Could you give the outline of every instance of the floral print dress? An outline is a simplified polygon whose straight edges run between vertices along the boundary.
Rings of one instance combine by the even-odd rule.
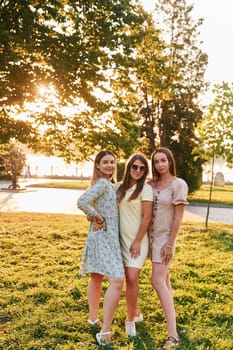
[[[98,212],[105,220],[107,229],[103,230],[102,228],[97,231],[92,231],[92,222],[90,225],[80,268],[80,274],[93,273],[98,273],[110,277],[124,277],[124,270],[119,239],[119,225],[118,208],[116,194],[112,184],[108,179],[101,178],[88,190],[79,197],[77,204],[79,209],[80,209],[88,216],[95,216]]]

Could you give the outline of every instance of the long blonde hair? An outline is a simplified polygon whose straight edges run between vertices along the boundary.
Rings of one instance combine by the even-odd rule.
[[[98,179],[102,178],[102,175],[98,168],[98,166],[101,160],[104,156],[109,155],[113,156],[116,162],[116,157],[112,151],[106,150],[101,150],[96,156],[94,162],[93,169],[93,173],[91,179],[91,185],[93,185]],[[114,183],[116,183],[117,166],[116,168],[116,165],[111,179]]]

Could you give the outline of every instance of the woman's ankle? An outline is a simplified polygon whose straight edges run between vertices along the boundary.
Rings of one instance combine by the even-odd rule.
[[[174,339],[179,340],[179,336],[178,333],[169,333],[168,336],[169,337],[176,338]]]
[[[102,333],[106,333],[110,332],[111,334],[111,327],[107,326],[103,323],[102,325],[101,332]]]

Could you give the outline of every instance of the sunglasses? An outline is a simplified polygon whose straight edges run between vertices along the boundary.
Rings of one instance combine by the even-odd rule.
[[[146,167],[145,169],[145,166],[139,166],[135,164],[134,164],[130,167],[134,170],[137,171],[137,170],[141,171],[145,171]]]

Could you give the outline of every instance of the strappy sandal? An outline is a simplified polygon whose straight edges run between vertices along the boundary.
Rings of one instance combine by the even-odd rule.
[[[138,315],[134,316],[134,322],[139,323],[137,322],[142,322],[144,318],[143,319],[143,314],[139,311]]]
[[[179,340],[172,336],[168,336],[166,341],[165,344],[164,344],[162,349],[164,350],[167,349],[173,349],[178,346],[179,346],[180,343]]]
[[[98,319],[97,319],[93,321],[89,319],[88,320],[88,324],[93,327],[97,326],[98,327],[102,327],[102,322]]]
[[[111,333],[110,331],[106,332],[102,332],[102,331],[96,334],[96,339],[99,345],[104,346],[109,345],[111,341]]]

